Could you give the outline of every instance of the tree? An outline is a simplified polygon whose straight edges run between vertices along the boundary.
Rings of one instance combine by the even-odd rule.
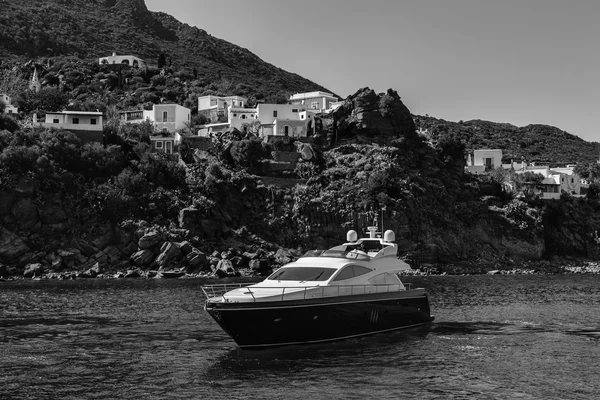
[[[254,135],[258,137],[260,133],[261,126],[262,126],[260,121],[256,120],[255,121],[244,123],[241,126],[241,130],[242,132],[247,134],[249,133]]]
[[[253,169],[257,168],[260,163],[267,155],[262,143],[260,140],[251,139],[251,140],[234,141],[231,146],[230,153],[236,165],[247,168]]]
[[[0,71],[0,93],[4,93],[10,96],[14,96],[27,90],[27,81],[18,70],[14,69],[9,69]]]
[[[61,111],[67,107],[69,100],[69,96],[58,89],[52,88],[42,88],[38,93],[30,90],[26,90],[19,95],[16,102],[21,112],[27,114],[36,111],[46,111],[50,112]]]

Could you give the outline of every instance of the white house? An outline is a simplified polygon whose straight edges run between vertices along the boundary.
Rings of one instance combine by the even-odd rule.
[[[481,149],[479,150],[474,150],[473,160],[471,162],[471,157],[469,154],[469,160],[467,163],[467,170],[472,173],[477,174],[481,174],[488,170],[497,168],[502,166],[502,149]]]
[[[341,104],[338,98],[327,92],[316,91],[314,92],[298,93],[291,96],[289,100],[289,104],[303,105],[312,110],[318,110],[322,112],[329,110],[333,106],[337,104]]]
[[[163,152],[167,154],[173,154],[174,151],[177,151],[177,148],[181,142],[181,135],[176,132],[165,135],[161,135],[159,134],[150,136],[151,144],[151,151],[155,153],[159,152]]]
[[[132,55],[124,55],[118,56],[114,51],[111,56],[103,57],[99,58],[99,64],[104,65],[113,65],[120,64],[133,67],[135,68],[139,67],[143,67],[147,64],[144,60]]]
[[[17,114],[18,112],[18,108],[11,104],[11,99],[8,95],[1,93],[0,94],[0,102],[2,102],[6,105],[4,112],[6,114]]]
[[[228,109],[231,107],[243,108],[246,106],[248,99],[240,96],[228,96],[226,97],[209,95],[207,96],[198,97],[198,110],[199,114],[206,116],[213,122],[221,122],[228,117]]]
[[[212,123],[201,126],[198,134],[201,136],[210,136],[211,133],[219,132],[231,128],[242,130],[244,124],[250,124],[256,121],[260,122],[260,130],[259,134],[261,137],[274,136],[307,137],[307,123],[314,118],[315,112],[308,110],[305,105],[297,104],[260,104],[255,108],[229,107],[226,121]]]
[[[300,104],[258,104],[257,109],[258,119],[261,123],[262,127],[262,136],[282,136],[303,137],[307,137],[307,124],[309,120],[313,118],[313,114],[307,112],[307,106]]]
[[[574,196],[580,196],[581,190],[581,180],[579,176],[573,172],[573,167],[561,168],[551,168],[548,166],[529,166],[522,170],[515,171],[515,173],[520,174],[527,172],[530,172],[542,175],[544,178],[539,187],[543,199],[559,199],[562,193],[567,193]]]
[[[102,112],[74,111],[64,111],[60,112],[48,112],[45,117],[45,121],[38,125],[45,128],[54,128],[72,131],[78,135],[83,141],[91,141],[102,142],[103,136],[103,116]],[[33,114],[34,124],[38,124],[37,115]]]
[[[119,113],[121,121],[133,123],[139,123],[147,120],[151,122],[157,131],[167,131],[171,133],[182,130],[186,128],[186,124],[190,122],[191,118],[191,110],[178,104],[154,104],[152,110],[144,110],[124,111]]]

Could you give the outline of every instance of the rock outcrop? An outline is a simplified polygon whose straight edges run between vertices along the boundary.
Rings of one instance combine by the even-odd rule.
[[[401,100],[398,94],[390,88],[387,93],[377,94],[371,89],[364,88],[359,90],[353,95],[347,98],[341,106],[333,112],[333,123],[329,125],[328,136],[330,143],[336,138],[341,139],[366,137],[370,142],[377,141],[388,141],[403,137],[407,139],[415,139],[417,135],[415,125],[410,112]]]

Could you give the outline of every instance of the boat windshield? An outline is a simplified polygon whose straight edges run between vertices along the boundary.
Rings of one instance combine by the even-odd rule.
[[[363,251],[357,246],[349,245],[342,245],[326,250],[311,250],[305,253],[302,257],[316,257],[339,258],[345,258],[356,259],[365,261],[369,261],[370,257]]]
[[[282,267],[266,279],[268,280],[289,281],[326,281],[338,270],[334,268],[314,267]]]

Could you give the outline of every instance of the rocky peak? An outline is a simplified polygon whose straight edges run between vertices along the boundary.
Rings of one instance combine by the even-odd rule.
[[[401,100],[396,91],[390,89],[385,93],[376,94],[372,89],[367,87],[358,90],[355,94],[347,98],[342,105],[334,114],[337,132],[342,136],[353,137],[362,135],[371,138],[379,138],[386,140],[402,137],[409,139],[417,137],[415,125],[410,112]]]

